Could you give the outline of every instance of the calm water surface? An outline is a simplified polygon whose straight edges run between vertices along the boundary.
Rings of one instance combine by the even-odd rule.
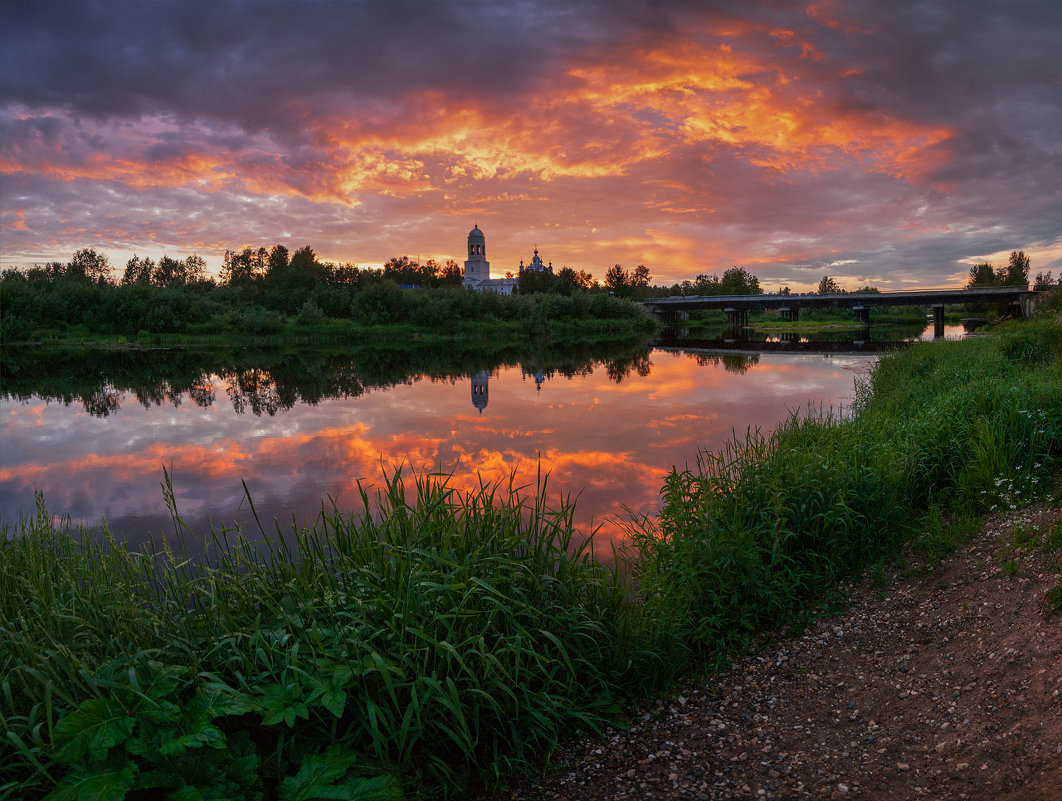
[[[752,425],[770,429],[794,410],[850,404],[856,378],[876,358],[871,354],[764,353],[753,355],[678,352],[656,349],[621,364],[591,360],[569,375],[541,366],[499,365],[458,376],[411,376],[393,386],[295,395],[265,370],[201,375],[187,390],[131,389],[116,381],[89,397],[57,399],[55,394],[4,391],[0,406],[0,507],[6,520],[34,508],[34,491],[42,491],[50,510],[91,525],[106,519],[113,532],[135,543],[174,531],[161,490],[164,467],[171,472],[180,516],[200,535],[212,520],[217,525],[249,520],[244,481],[262,518],[311,523],[325,500],[332,497],[343,507],[359,507],[358,484],[379,488],[382,475],[398,466],[452,474],[452,484],[461,487],[501,479],[515,471],[520,483],[534,485],[539,468],[548,475],[548,499],[578,495],[577,518],[584,532],[598,524],[612,537],[625,507],[640,513],[653,512],[667,471],[695,463],[699,449],[712,448]]]

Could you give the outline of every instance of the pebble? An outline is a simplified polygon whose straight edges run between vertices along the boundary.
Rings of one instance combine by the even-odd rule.
[[[1062,621],[1046,622],[1040,611],[1044,593],[1059,582],[1062,565],[1049,566],[1039,548],[1028,548],[1017,556],[1008,551],[1010,524],[1000,517],[991,529],[999,536],[981,535],[936,566],[893,576],[885,592],[869,583],[840,588],[854,603],[841,617],[813,621],[806,632],[737,662],[730,670],[645,708],[628,731],[616,730],[571,751],[568,768],[539,783],[513,784],[512,801],[690,800],[719,801],[754,798],[817,801],[841,795],[858,799],[948,799],[952,801],[993,801],[998,797],[1056,798],[1038,777],[1062,775],[1062,745],[1049,749],[1045,743],[1062,743],[1062,721],[1057,700],[1062,694]],[[1062,508],[1042,507],[1021,524],[1048,531],[1057,519],[1062,526]],[[1019,577],[999,574],[978,582],[977,575],[1004,558],[1020,560]]]

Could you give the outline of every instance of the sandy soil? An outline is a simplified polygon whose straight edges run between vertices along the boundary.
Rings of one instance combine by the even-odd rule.
[[[847,587],[851,602],[844,614],[819,620],[801,636],[778,641],[708,682],[686,686],[682,692],[649,708],[628,731],[613,729],[562,750],[547,775],[523,778],[506,797],[523,801],[587,801],[591,799],[804,799],[1062,801],[1062,616],[1045,617],[1045,594],[1059,582],[1059,565],[1035,545],[1062,517],[1062,508],[1042,507],[990,519],[978,535],[931,568],[907,567],[904,573]]]

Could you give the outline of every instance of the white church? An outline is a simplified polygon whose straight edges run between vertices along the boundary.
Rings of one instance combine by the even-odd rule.
[[[492,292],[497,294],[510,295],[517,284],[517,278],[491,278],[485,252],[485,236],[476,223],[474,228],[468,233],[468,257],[464,264],[463,286],[481,291]]]
[[[518,278],[491,278],[485,251],[485,237],[477,223],[468,235],[468,257],[464,264],[463,286],[481,291],[510,295],[518,282]],[[522,259],[517,272],[522,274],[526,270],[553,273],[552,262],[547,266],[543,263],[536,246],[531,263],[525,267]]]

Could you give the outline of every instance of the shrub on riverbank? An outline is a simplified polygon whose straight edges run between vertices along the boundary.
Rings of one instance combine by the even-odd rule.
[[[985,512],[994,505],[1022,502],[1043,482],[1062,437],[1062,327],[1040,319],[1004,328],[998,336],[958,342],[917,343],[908,351],[882,359],[870,377],[859,386],[854,407],[847,415],[833,410],[792,418],[770,433],[752,431],[720,452],[703,454],[696,469],[672,472],[664,486],[661,516],[634,528],[634,540],[642,558],[641,587],[653,616],[675,623],[674,644],[723,660],[756,629],[784,621],[814,603],[830,585],[927,529],[939,528],[941,514]]]

